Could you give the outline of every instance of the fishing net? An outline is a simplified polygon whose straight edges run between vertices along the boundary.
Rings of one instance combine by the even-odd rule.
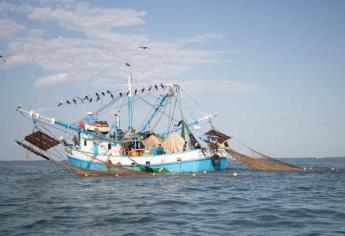
[[[235,159],[246,165],[251,168],[262,170],[280,170],[284,171],[293,170],[303,170],[303,167],[292,165],[272,158],[268,156],[258,152],[250,148],[249,148],[253,153],[254,154],[250,156],[246,154],[241,153],[229,147],[225,147],[225,151],[229,154]]]

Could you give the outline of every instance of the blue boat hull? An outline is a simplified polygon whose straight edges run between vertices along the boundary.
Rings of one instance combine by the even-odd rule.
[[[224,170],[227,162],[227,157],[220,157],[218,163],[212,162],[212,158],[210,157],[208,158],[196,159],[192,160],[175,162],[156,165],[150,165],[150,168],[155,169],[164,169],[165,172],[181,173],[186,172],[193,172],[198,173],[196,172],[211,171],[219,171]],[[87,161],[79,159],[73,156],[68,155],[68,159],[69,163],[74,166],[80,168],[93,171],[112,172],[118,172],[120,169],[115,167],[109,168],[104,164],[99,162]],[[127,169],[141,171],[139,167],[133,166],[122,166]]]

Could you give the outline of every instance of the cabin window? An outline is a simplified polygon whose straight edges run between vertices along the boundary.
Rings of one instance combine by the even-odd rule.
[[[111,143],[108,143],[108,150],[112,149],[111,148]]]
[[[84,139],[84,146],[87,146],[87,141],[88,140]]]

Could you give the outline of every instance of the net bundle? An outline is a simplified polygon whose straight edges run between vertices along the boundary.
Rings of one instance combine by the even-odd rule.
[[[229,154],[235,159],[246,165],[251,168],[262,170],[279,170],[284,171],[299,170],[303,170],[303,167],[298,166],[289,164],[272,158],[268,156],[258,152],[250,148],[254,155],[250,156],[239,152],[230,147],[226,147],[225,149],[228,154]]]

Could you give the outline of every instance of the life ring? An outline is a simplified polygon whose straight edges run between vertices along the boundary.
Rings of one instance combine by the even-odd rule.
[[[221,164],[220,160],[220,156],[216,154],[214,154],[211,158],[212,166],[217,169],[218,167],[219,169]]]

